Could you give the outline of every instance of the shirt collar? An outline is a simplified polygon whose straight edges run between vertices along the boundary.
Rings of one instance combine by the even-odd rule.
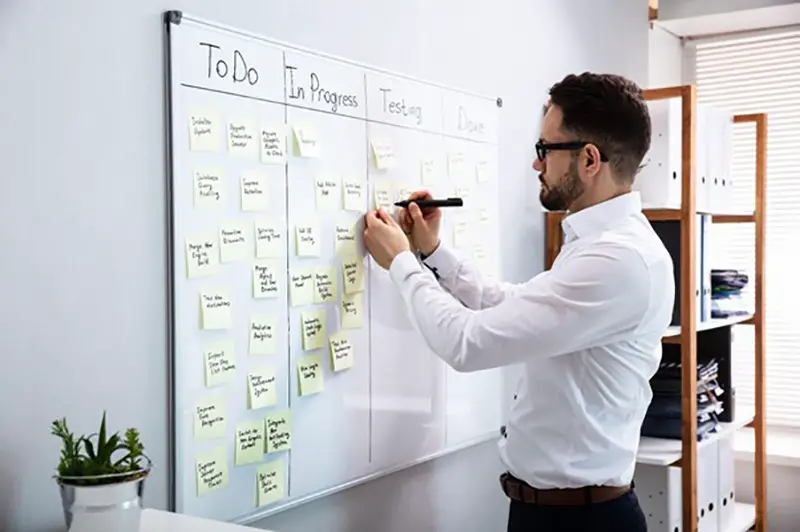
[[[567,242],[604,230],[615,222],[641,212],[642,208],[639,191],[633,191],[592,206],[572,214],[568,213],[563,219],[561,223]]]

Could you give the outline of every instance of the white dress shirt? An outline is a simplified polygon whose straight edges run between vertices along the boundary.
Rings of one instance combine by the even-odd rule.
[[[562,224],[566,240],[552,268],[521,284],[487,281],[473,266],[442,245],[421,264],[411,251],[396,256],[390,267],[390,275],[405,300],[412,320],[431,350],[457,371],[467,372],[521,363],[521,377],[506,424],[506,435],[498,442],[501,458],[511,474],[537,488],[570,488],[594,485],[625,485],[632,480],[642,421],[653,394],[649,382],[661,360],[661,338],[670,324],[675,290],[671,257],[641,211],[639,195],[634,191],[564,217]]]

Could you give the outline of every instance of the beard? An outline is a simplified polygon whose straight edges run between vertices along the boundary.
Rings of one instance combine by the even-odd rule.
[[[584,186],[578,174],[577,164],[577,160],[572,160],[569,168],[560,181],[551,185],[546,182],[542,176],[540,176],[541,187],[539,196],[540,202],[545,209],[549,211],[566,211],[573,202],[584,193]]]

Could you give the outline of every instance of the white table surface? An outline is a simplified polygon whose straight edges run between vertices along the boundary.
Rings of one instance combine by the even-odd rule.
[[[146,508],[142,512],[142,519],[140,528],[140,532],[252,532],[256,529],[239,525],[223,522],[205,519],[164,511]]]

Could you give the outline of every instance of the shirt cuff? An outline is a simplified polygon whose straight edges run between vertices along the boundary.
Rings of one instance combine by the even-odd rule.
[[[459,257],[451,250],[440,243],[436,250],[422,261],[427,267],[433,271],[437,278],[447,278],[458,268],[460,261]]]
[[[422,271],[421,266],[416,256],[409,251],[403,251],[392,260],[389,270],[390,277],[396,286],[400,287],[407,277],[413,273]]]

